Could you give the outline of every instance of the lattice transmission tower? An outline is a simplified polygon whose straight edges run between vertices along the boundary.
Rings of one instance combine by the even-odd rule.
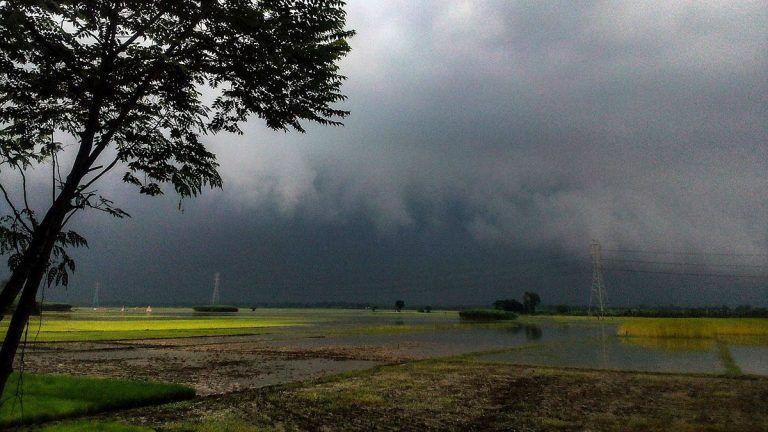
[[[220,274],[221,273],[218,272],[214,273],[214,285],[211,304],[215,305],[220,303],[220,292],[219,288],[220,282]]]
[[[590,291],[590,299],[588,312],[589,316],[593,316],[593,307],[597,307],[595,314],[599,320],[604,318],[606,299],[606,291],[603,276],[603,272],[601,252],[601,246],[599,242],[593,240],[590,246],[590,251],[592,262],[592,279]]]
[[[92,304],[93,309],[97,309],[99,306],[99,298],[100,284],[101,283],[97,282],[95,284],[93,297]]]

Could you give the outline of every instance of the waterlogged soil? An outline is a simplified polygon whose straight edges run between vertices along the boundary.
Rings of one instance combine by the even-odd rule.
[[[258,337],[214,337],[101,343],[97,342],[38,344],[27,351],[24,357],[25,371],[37,373],[52,373],[123,379],[161,381],[190,385],[201,396],[218,394],[370,368],[380,364],[411,359],[406,355],[387,346],[339,346],[329,345],[310,348],[264,340]]]
[[[106,415],[101,417],[149,426],[161,431],[241,430],[322,431],[702,431],[768,431],[768,379],[759,377],[738,378],[545,368],[486,363],[455,359],[426,361],[385,366],[335,377],[206,397],[191,401]]]
[[[31,344],[24,355],[25,371],[39,373],[53,373],[123,379],[163,381],[192,386],[202,396],[255,388],[331,375],[349,371],[367,369],[377,365],[407,362],[413,360],[461,354],[482,350],[503,348],[524,341],[505,331],[488,331],[480,330],[423,331],[387,334],[311,337],[290,333],[231,336],[221,336],[94,342],[64,342]]]

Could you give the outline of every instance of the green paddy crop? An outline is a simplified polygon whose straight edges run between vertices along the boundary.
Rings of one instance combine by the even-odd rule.
[[[17,373],[12,375],[2,396],[0,407],[0,427],[23,423],[33,423],[121,408],[141,406],[192,398],[195,394],[194,390],[184,385],[60,376],[29,374],[24,373],[22,381]]]

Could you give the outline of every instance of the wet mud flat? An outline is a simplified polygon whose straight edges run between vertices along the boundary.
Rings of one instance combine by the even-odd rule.
[[[171,382],[192,386],[200,396],[219,394],[336,374],[348,371],[366,369],[381,364],[409,360],[409,357],[387,347],[366,346],[356,347],[330,345],[311,347],[267,341],[260,337],[222,337],[102,342],[75,342],[39,344],[27,348],[24,358],[24,369],[29,372],[62,374],[109,378]]]
[[[58,342],[33,344],[27,347],[24,358],[25,370],[37,373],[52,373],[123,379],[159,381],[190,385],[202,396],[224,393],[320,377],[349,371],[367,369],[378,365],[459,354],[508,346],[508,340],[486,332],[468,331],[437,331],[399,334],[348,336],[305,336],[297,334],[269,334],[91,342]]]

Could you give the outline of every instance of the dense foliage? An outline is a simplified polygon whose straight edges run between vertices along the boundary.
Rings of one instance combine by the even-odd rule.
[[[493,304],[494,309],[512,312],[520,314],[532,314],[536,313],[536,309],[541,301],[540,297],[537,293],[531,292],[525,292],[523,296],[522,302],[515,299],[504,299],[495,301]]]
[[[653,307],[649,306],[627,307],[617,307],[605,309],[605,316],[624,317],[674,318],[768,318],[768,308],[744,305],[735,307],[724,306],[706,307]],[[543,308],[540,313],[576,316],[585,316],[589,314],[588,308],[583,306],[572,306],[559,305]]]

